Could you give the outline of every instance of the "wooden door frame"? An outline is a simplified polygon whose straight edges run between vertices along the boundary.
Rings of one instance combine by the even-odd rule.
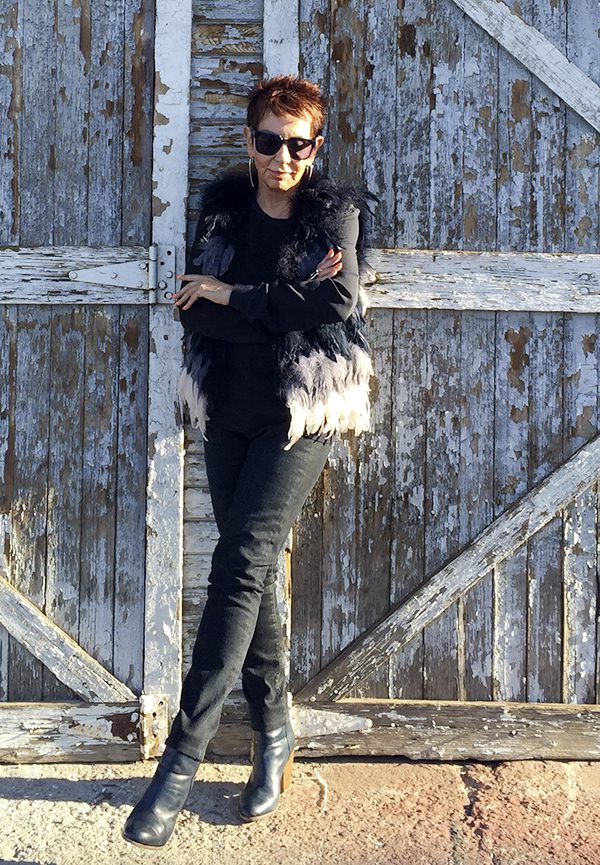
[[[0,762],[38,762],[134,760],[159,754],[177,705],[181,681],[181,620],[183,537],[183,426],[176,407],[176,381],[181,365],[181,326],[175,318],[172,297],[177,269],[185,263],[192,11],[191,0],[155,0],[153,155],[151,183],[152,205],[152,241],[150,247],[96,248],[55,248],[51,260],[38,249],[9,249],[2,253],[10,271],[14,266],[13,280],[3,279],[0,284],[0,303],[120,303],[149,305],[149,356],[148,381],[146,527],[143,686],[139,696],[109,672],[0,574],[0,616],[9,633],[82,698],[83,702],[1,703]],[[26,269],[24,262],[37,274],[46,272],[47,278],[28,285],[26,294],[13,288]],[[115,276],[122,286],[111,285],[105,274],[108,263]]]

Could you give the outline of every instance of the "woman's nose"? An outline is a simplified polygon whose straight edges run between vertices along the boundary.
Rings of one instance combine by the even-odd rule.
[[[283,163],[287,163],[291,162],[291,156],[287,144],[284,143],[278,152],[277,157],[279,162]]]

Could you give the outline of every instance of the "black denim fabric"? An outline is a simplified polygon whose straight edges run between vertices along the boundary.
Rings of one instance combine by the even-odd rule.
[[[203,760],[208,743],[218,730],[223,703],[241,673],[244,693],[248,699],[252,729],[269,730],[285,724],[287,716],[287,687],[281,645],[282,629],[276,601],[276,562],[293,524],[324,466],[332,444],[305,435],[286,452],[288,422],[270,425],[245,433],[229,430],[209,421],[206,432],[205,457],[213,508],[220,535],[213,554],[207,598],[194,646],[192,664],[183,684],[179,711],[175,718],[166,744],[191,757]]]

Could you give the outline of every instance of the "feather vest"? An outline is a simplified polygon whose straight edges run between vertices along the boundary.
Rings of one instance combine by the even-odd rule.
[[[366,294],[361,286],[357,303],[347,320],[320,325],[309,330],[274,334],[277,352],[278,393],[290,410],[287,450],[305,434],[331,435],[348,431],[358,434],[370,428],[370,408],[369,387],[373,369],[365,332]],[[353,186],[342,187],[323,179],[314,179],[295,194],[293,206],[294,228],[289,239],[282,248],[278,262],[278,279],[286,282],[307,279],[323,256],[323,249],[340,243],[342,219],[352,206],[364,212],[373,196]],[[193,263],[197,272],[218,277],[228,269],[235,252],[236,237],[243,231],[245,218],[254,195],[246,176],[229,174],[211,183],[204,194],[202,222],[196,236]],[[192,425],[205,433],[209,402],[207,383],[211,366],[215,360],[215,340],[186,330],[183,337],[184,359],[177,390],[181,408],[187,403]],[[359,264],[363,262],[363,234],[361,229],[357,251]]]

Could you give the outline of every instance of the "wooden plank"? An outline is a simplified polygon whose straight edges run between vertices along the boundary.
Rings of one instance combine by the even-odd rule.
[[[460,465],[458,482],[459,496],[458,508],[459,548],[463,548],[494,519],[494,439],[493,435],[495,404],[494,396],[495,354],[493,349],[495,336],[495,315],[488,312],[462,313],[460,373]],[[467,700],[492,700],[493,594],[492,572],[490,571],[479,583],[459,599],[459,633],[463,634],[459,647],[459,667],[462,691]]]
[[[35,247],[0,250],[0,304],[33,303],[37,305],[54,303],[83,304],[108,303],[148,303],[148,249],[144,247],[102,247],[53,246],[48,248]],[[111,266],[122,264],[133,261],[134,265],[128,272],[129,287],[111,284]],[[69,273],[76,273],[93,268],[103,268],[103,275],[98,277],[98,282],[86,282],[69,278]]]
[[[122,158],[121,243],[125,245],[136,244],[150,245],[151,237],[151,198],[148,191],[151,187],[153,136],[152,120],[154,75],[152,50],[154,41],[154,0],[124,0],[124,61],[122,121],[123,125]]]
[[[14,407],[14,427],[15,431],[13,500],[11,504],[12,518],[9,555],[11,580],[14,586],[25,593],[33,602],[43,608],[45,597],[46,555],[46,532],[48,489],[48,454],[50,367],[49,360],[50,338],[50,310],[24,306],[19,308],[16,341],[16,395]],[[40,662],[25,651],[11,637],[9,656],[9,700],[42,699],[43,668]],[[2,617],[3,624],[9,629],[7,621]]]
[[[496,326],[494,460],[494,516],[498,518],[528,491],[529,465],[529,419],[530,341],[531,333],[529,313],[496,313]],[[493,624],[494,634],[493,667],[493,699],[525,701],[526,695],[527,595],[527,546],[525,545],[503,561],[495,564],[493,580],[494,590]]]
[[[118,372],[117,366],[120,338],[118,327],[118,307],[87,307],[85,327],[86,335],[82,460],[83,470],[82,477],[80,607],[79,641],[84,649],[111,671],[113,660],[115,539],[116,467]]]
[[[89,168],[87,161],[90,138],[90,88],[89,45],[84,34],[90,33],[90,8],[86,5],[74,6],[61,4],[56,7],[56,29],[53,48],[57,95],[53,99],[56,110],[56,123],[53,132],[53,213],[55,217],[51,243],[73,246],[88,243],[88,218]]]
[[[209,19],[224,20],[230,19],[262,21],[263,13],[263,7],[262,0],[193,0],[192,8],[194,17]]]
[[[299,67],[299,7],[298,0],[263,0],[263,60],[265,77],[270,77],[278,75],[298,75]]]
[[[460,179],[463,194],[462,211],[463,220],[462,233],[464,245],[471,250],[491,250],[496,248],[497,216],[498,151],[498,117],[496,108],[498,97],[498,67],[499,45],[465,15],[464,22],[464,66],[462,92],[463,105],[462,112],[456,111],[467,133],[462,139],[463,167]]]
[[[332,5],[331,28],[329,36],[330,67],[329,92],[329,174],[335,180],[357,181],[361,178],[364,155],[364,84],[366,80],[365,57],[365,0],[341,0]]]
[[[299,71],[301,76],[318,83],[326,97],[330,93],[331,81],[330,40],[332,21],[332,4],[327,0],[299,0],[299,26],[300,46]],[[330,167],[329,152],[330,147],[329,136],[329,119],[327,119],[324,130],[325,142],[318,155],[316,165],[321,167],[325,174],[329,174]],[[328,112],[331,116],[331,105]]]
[[[460,549],[459,536],[460,413],[460,371],[461,317],[459,313],[431,311],[428,315],[427,332],[427,411],[425,420],[427,432],[426,455],[425,514],[425,573],[432,574],[457,555]],[[429,699],[461,699],[462,685],[459,674],[458,653],[459,649],[458,606],[454,604],[426,627],[423,636],[424,698]]]
[[[4,7],[0,13],[0,29],[5,36],[0,51],[0,67],[5,71],[0,78],[0,104],[5,105],[6,119],[0,127],[0,151],[4,157],[0,174],[0,200],[2,204],[3,218],[0,222],[0,244],[18,243],[19,234],[19,148],[20,132],[19,115],[21,108],[19,97],[22,75],[22,55],[19,30],[19,12],[23,10],[14,5]]]
[[[9,573],[10,559],[11,515],[14,489],[15,448],[16,357],[17,308],[0,307],[0,407],[0,484],[0,574],[5,576]],[[9,648],[10,638],[5,628],[0,623],[0,702],[8,699]]]
[[[240,130],[245,123],[248,92],[256,81],[263,77],[263,66],[261,58],[251,59],[244,57],[224,57],[200,55],[192,57],[190,92],[190,117],[192,130],[200,128],[203,123],[224,120],[235,123]]]
[[[146,539],[145,642],[143,685],[145,694],[163,694],[168,702],[168,717],[171,722],[177,710],[182,678],[181,620],[183,547],[182,542],[183,507],[183,430],[175,404],[176,382],[181,365],[181,326],[175,319],[171,302],[167,302],[149,309],[149,352],[147,442]],[[174,269],[184,266],[186,249],[186,218],[185,205],[188,189],[188,156],[190,59],[192,51],[192,1],[159,0],[156,4],[154,63],[157,87],[154,116],[152,240],[162,246],[174,247]]]
[[[562,699],[567,702],[588,703],[595,701],[595,676],[596,654],[594,634],[598,603],[596,533],[596,511],[597,489],[596,484],[563,511],[563,614]],[[598,432],[598,333],[596,316],[567,314],[564,321],[563,444],[564,455],[568,457]]]
[[[322,521],[324,489],[322,475],[309,494],[308,498],[293,528],[292,573],[290,687],[293,692],[298,690],[319,671],[321,664],[322,605],[323,601],[322,588],[324,552],[323,545],[323,525]]]
[[[483,252],[398,250],[368,250],[369,262],[376,272],[376,283],[368,287],[371,307],[510,310],[600,312],[600,256],[581,254]]]
[[[393,355],[394,331],[393,315],[379,311],[370,313],[367,318],[367,335],[374,363],[374,374],[371,392],[371,429],[357,438],[358,475],[357,480],[357,531],[356,544],[357,556],[354,568],[357,574],[355,621],[359,634],[388,611],[391,603],[390,592],[391,551],[395,528],[392,518],[394,496],[390,494],[394,487],[394,439],[392,433],[395,419],[392,404],[393,380],[390,359]],[[383,665],[362,683],[357,693],[350,696],[389,696],[388,665]]]
[[[88,242],[93,245],[118,244],[121,238],[121,228],[123,193],[122,172],[123,113],[124,45],[124,3],[92,4],[87,8],[91,35],[88,46],[83,45],[88,73],[93,82],[89,92],[89,135],[86,168],[88,179],[88,197],[87,230]]]
[[[499,761],[529,759],[600,760],[600,705],[568,706],[562,705],[477,702],[464,703],[429,701],[370,700],[362,699],[319,704],[319,709],[302,703],[293,705],[292,716],[297,738],[297,756],[314,760],[326,757],[399,756],[414,760],[458,760]],[[211,743],[211,754],[242,755],[248,752],[249,728],[236,720],[226,720]]]
[[[531,237],[533,229],[531,222],[531,180],[530,173],[533,160],[533,138],[535,134],[531,108],[531,73],[513,58],[511,54],[500,50],[498,58],[498,146],[499,160],[497,182],[497,248],[501,250],[528,250],[532,248]],[[507,5],[526,22],[531,22],[533,0],[507,0]]]
[[[535,75],[594,128],[600,132],[600,87],[586,75],[534,27],[530,26],[501,0],[454,0],[455,4],[500,43],[514,57]]]
[[[98,701],[125,701],[135,699],[135,695],[122,683],[117,680],[100,664],[82,649],[80,645],[36,607],[27,597],[12,586],[5,578],[0,575],[0,608],[2,620],[13,638],[39,660],[61,680],[84,699]]]
[[[2,705],[0,709],[0,763],[16,763],[21,764],[83,762],[95,763],[136,761],[141,757],[138,729],[140,714],[139,701],[133,697],[129,702],[116,703],[109,700],[102,704],[70,703],[39,704],[22,702]]]
[[[438,0],[435,5],[434,19],[436,27],[435,38],[431,44],[431,114],[429,136],[430,217],[429,246],[436,248],[461,248],[463,244],[463,194],[462,187],[463,165],[463,140],[464,120],[461,109],[463,101],[463,67],[464,15],[457,11],[451,0]]]
[[[214,21],[206,22],[200,19],[194,19],[192,34],[192,44],[191,49],[194,54],[234,56],[245,56],[262,57],[262,22]],[[185,19],[179,18],[180,23]]]
[[[364,182],[369,191],[377,196],[378,202],[374,208],[375,216],[369,235],[370,244],[381,246],[396,246],[396,160],[393,146],[397,133],[396,105],[398,97],[397,70],[396,62],[399,4],[394,0],[366,0],[366,19],[365,52],[369,70],[365,90],[365,140],[368,144],[365,150],[363,169]]]
[[[324,558],[322,588],[322,622],[321,653],[322,663],[329,664],[341,650],[359,636],[355,618],[357,575],[354,565],[357,559],[357,500],[358,470],[356,453],[357,443],[355,438],[334,438],[328,461],[323,471],[323,542]]]
[[[430,206],[431,190],[430,183],[429,150],[432,96],[431,91],[431,47],[437,36],[433,23],[434,11],[429,0],[404,0],[399,9],[398,51],[396,123],[396,136],[391,151],[396,153],[396,177],[402,180],[396,184],[396,245],[402,247],[416,247],[427,248],[431,246],[430,229]]]
[[[529,540],[527,573],[528,581],[528,614],[527,701],[556,702],[561,699],[562,615],[562,517],[560,513]],[[530,485],[538,483],[563,462],[562,439],[563,324],[561,316],[533,313],[531,317],[531,355],[530,404],[529,409]]]
[[[55,307],[52,311],[50,340],[51,344],[50,365],[49,463],[48,511],[46,528],[47,540],[45,601],[44,609],[49,618],[75,640],[79,635],[79,593],[80,585],[82,489],[82,450],[84,406],[85,309],[75,307]],[[45,670],[43,694],[45,700],[77,699],[76,694]]]
[[[482,579],[492,566],[504,559],[545,525],[570,501],[594,484],[600,473],[600,438],[596,438],[520,500],[479,535],[471,545],[390,613],[349,646],[298,694],[299,700],[337,699],[343,696],[374,668],[452,605],[458,597]]]
[[[427,387],[427,310],[399,310],[394,312],[394,343],[391,367],[394,383],[392,401],[395,423],[391,434],[394,438],[393,524],[394,528],[391,553],[391,581],[390,602],[395,605],[399,604],[423,583],[426,577],[424,556],[425,550],[426,409]],[[423,698],[423,637],[420,633],[390,658],[390,696],[408,699]]]
[[[113,646],[113,673],[138,694],[142,691],[144,636],[145,534],[145,508],[139,505],[145,500],[147,451],[147,404],[148,312],[124,305],[120,308],[119,327],[120,343],[119,352],[116,457],[116,491],[115,568],[114,578],[115,594]]]
[[[54,214],[46,207],[40,207],[40,202],[53,203],[55,170],[58,156],[56,149],[55,126],[58,113],[56,73],[51,71],[56,65],[55,7],[48,3],[37,6],[18,3],[19,54],[19,68],[14,74],[15,91],[12,106],[17,134],[14,145],[18,152],[12,159],[18,159],[18,170],[14,175],[18,198],[18,210],[14,218],[18,223],[18,242],[24,246],[45,246],[53,244]]]

